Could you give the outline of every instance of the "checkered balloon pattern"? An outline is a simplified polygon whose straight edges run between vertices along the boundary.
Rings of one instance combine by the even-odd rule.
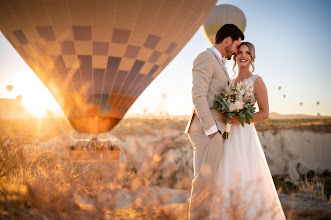
[[[52,0],[15,1],[0,1],[0,28],[2,33],[55,97],[73,127],[79,132],[92,133],[99,133],[109,131],[120,121],[138,97],[145,89],[173,59],[198,29],[215,5],[217,0],[200,1],[196,0],[169,0],[165,1],[143,0]]]

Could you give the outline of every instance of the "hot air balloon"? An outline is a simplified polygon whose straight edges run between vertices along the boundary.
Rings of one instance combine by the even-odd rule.
[[[0,29],[4,35],[50,91],[58,102],[74,129],[78,131],[93,134],[109,131],[121,120],[130,107],[144,90],[151,83],[179,52],[198,29],[215,6],[217,0],[208,0],[204,1],[196,0],[160,1],[144,0],[140,1],[120,0],[72,0],[50,1],[34,0],[36,1],[0,1]]]
[[[318,101],[315,103],[318,105],[321,103]]]
[[[23,96],[22,95],[18,95],[16,98],[16,99],[18,102],[22,102],[23,98]]]
[[[278,90],[281,90],[282,87],[280,86],[279,85]]]
[[[300,102],[300,106],[304,105],[303,104],[303,102]]]
[[[246,27],[246,19],[244,13],[238,8],[232,5],[224,4],[215,7],[209,16],[206,20],[203,25],[203,30],[205,34],[205,35],[212,45],[216,44],[215,43],[215,37],[217,32],[223,25],[228,24],[235,24],[243,33]]]
[[[11,92],[13,90],[13,86],[11,85],[7,85],[7,87],[6,87],[9,92]]]
[[[286,94],[285,95],[284,93],[283,98],[286,98]]]

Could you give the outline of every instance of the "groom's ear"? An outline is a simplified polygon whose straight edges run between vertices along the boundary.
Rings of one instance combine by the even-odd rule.
[[[232,39],[230,35],[229,37],[225,38],[226,44],[226,46],[228,46],[232,44]]]

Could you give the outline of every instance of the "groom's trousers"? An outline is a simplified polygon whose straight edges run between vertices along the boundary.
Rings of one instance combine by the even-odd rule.
[[[214,195],[213,193],[215,182],[216,170],[220,160],[221,155],[223,148],[223,140],[222,135],[218,132],[211,140],[208,136],[201,132],[190,131],[189,136],[191,143],[194,149],[193,159],[194,177],[192,181],[191,195],[189,201],[189,209],[188,218],[191,220],[195,220],[208,219],[212,201]]]

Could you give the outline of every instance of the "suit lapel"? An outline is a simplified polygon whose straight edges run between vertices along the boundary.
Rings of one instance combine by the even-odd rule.
[[[209,50],[215,57],[224,71],[229,80],[230,80],[230,78],[228,74],[227,70],[224,64],[220,59],[218,56],[212,49],[208,48],[208,52]]]

